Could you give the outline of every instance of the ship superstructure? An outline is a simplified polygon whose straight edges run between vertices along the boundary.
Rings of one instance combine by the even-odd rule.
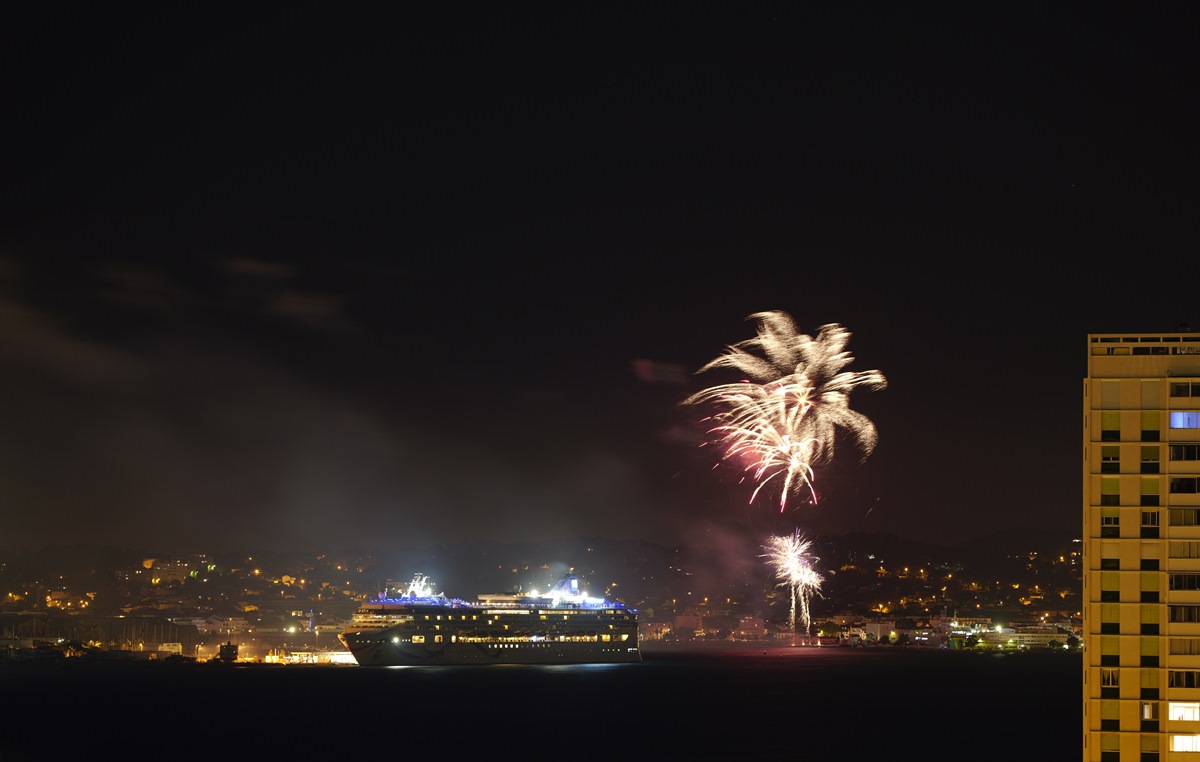
[[[416,573],[403,596],[378,598],[361,605],[339,638],[361,666],[500,664],[568,664],[641,662],[636,611],[621,603],[590,597],[580,589],[578,576],[569,572],[546,594],[505,593],[481,595],[473,602],[435,594],[427,576]]]

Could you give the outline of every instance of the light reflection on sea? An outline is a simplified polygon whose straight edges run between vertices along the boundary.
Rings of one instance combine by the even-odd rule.
[[[947,758],[1011,760],[1033,747],[1039,759],[1077,759],[1082,753],[1082,656],[1062,653],[977,654],[928,649],[728,646],[681,647],[650,644],[638,664],[376,668],[311,665],[0,665],[0,684],[6,728],[28,728],[30,733],[0,735],[0,762],[160,751],[174,759],[288,759],[330,755],[361,759],[369,751],[431,738],[451,758],[460,747],[479,759],[713,760],[831,758],[846,760]]]

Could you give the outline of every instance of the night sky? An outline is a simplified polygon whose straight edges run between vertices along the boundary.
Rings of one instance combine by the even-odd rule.
[[[581,535],[662,543],[755,542],[769,533],[893,532],[912,539],[951,544],[1007,529],[1080,527],[1081,400],[1088,332],[1171,331],[1200,322],[1196,292],[1197,12],[1173,3],[1116,10],[1003,5],[946,12],[793,9],[792,5],[582,4],[385,12],[321,8],[125,10],[91,5],[9,15],[0,36],[4,103],[0,203],[0,551],[101,542],[168,552],[406,546],[462,540],[553,540]],[[805,334],[835,322],[851,331],[849,370],[880,370],[888,388],[851,394],[850,406],[875,422],[879,444],[865,460],[847,446],[815,474],[820,501],[779,510],[706,449],[699,411],[679,404],[688,394],[731,377],[697,369],[755,331],[751,313],[787,311]]]

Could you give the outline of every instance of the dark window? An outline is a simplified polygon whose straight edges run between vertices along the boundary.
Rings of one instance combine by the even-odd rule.
[[[1100,570],[1119,570],[1119,559],[1113,558],[1100,558]]]
[[[1198,492],[1198,483],[1196,477],[1176,477],[1170,479],[1170,492],[1176,494],[1193,494]]]
[[[1169,575],[1169,589],[1174,590],[1182,590],[1193,591],[1200,590],[1200,574],[1196,573],[1178,573]]]
[[[1159,595],[1158,591],[1141,591],[1140,602],[1145,603],[1157,603],[1159,600]]]
[[[1195,461],[1200,460],[1200,445],[1172,445],[1169,449],[1169,458],[1173,461]]]
[[[1145,571],[1157,571],[1160,567],[1159,559],[1153,559],[1143,558],[1140,563],[1140,570]]]
[[[1168,621],[1175,623],[1193,623],[1200,622],[1200,605],[1173,605],[1168,607]]]
[[[1101,719],[1101,731],[1119,731],[1119,720],[1113,719]]]
[[[1159,495],[1155,494],[1143,494],[1141,496],[1140,505],[1143,507],[1156,506],[1160,506]],[[1155,469],[1157,470],[1157,465],[1155,465]]]
[[[1160,473],[1159,462],[1150,462],[1148,461],[1141,464],[1140,473],[1145,474],[1156,474]]]
[[[1159,667],[1159,657],[1156,655],[1148,655],[1140,657],[1140,667]]]
[[[1140,534],[1140,538],[1150,539],[1159,537],[1159,528],[1156,526],[1142,526]]]
[[[1120,600],[1119,591],[1113,591],[1103,590],[1100,594],[1100,598],[1101,602],[1119,602]]]
[[[1140,692],[1140,698],[1150,700],[1158,700],[1159,696],[1159,692],[1157,688],[1142,688]]]
[[[1101,698],[1111,698],[1115,699],[1120,697],[1119,687],[1101,687]]]
[[[1101,751],[1101,762],[1120,762],[1120,755],[1119,751]]]
[[[1141,430],[1141,442],[1156,442],[1160,441],[1160,432],[1157,430]]]
[[[1100,661],[1101,666],[1119,666],[1119,655],[1114,654],[1112,655],[1108,655],[1102,654]]]
[[[1100,504],[1103,506],[1119,506],[1119,495],[1102,494]]]
[[[1101,623],[1100,628],[1101,634],[1119,634],[1119,623]]]
[[[1159,635],[1159,625],[1156,623],[1141,623],[1139,634],[1144,635]]]
[[[1152,751],[1142,751],[1140,753],[1139,762],[1159,762],[1159,753]],[[1158,722],[1147,723],[1143,723],[1143,725],[1151,724],[1155,727],[1149,729],[1144,727],[1143,730],[1150,732],[1158,732]],[[1167,348],[1160,348],[1165,350]]]
[[[1101,442],[1116,442],[1120,441],[1120,434],[1119,430],[1101,430]]]
[[[1168,687],[1177,688],[1195,688],[1200,687],[1200,672],[1192,670],[1168,670]]]
[[[1193,508],[1173,508],[1169,510],[1169,523],[1173,526],[1195,526],[1200,525],[1200,510]]]

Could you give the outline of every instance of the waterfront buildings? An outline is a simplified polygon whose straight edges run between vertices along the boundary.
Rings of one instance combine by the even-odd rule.
[[[1180,332],[1144,334],[1088,334],[1083,401],[1083,493],[1084,579],[1083,758],[1085,762],[1151,762],[1200,758],[1200,587],[1200,334],[1182,326]]]

